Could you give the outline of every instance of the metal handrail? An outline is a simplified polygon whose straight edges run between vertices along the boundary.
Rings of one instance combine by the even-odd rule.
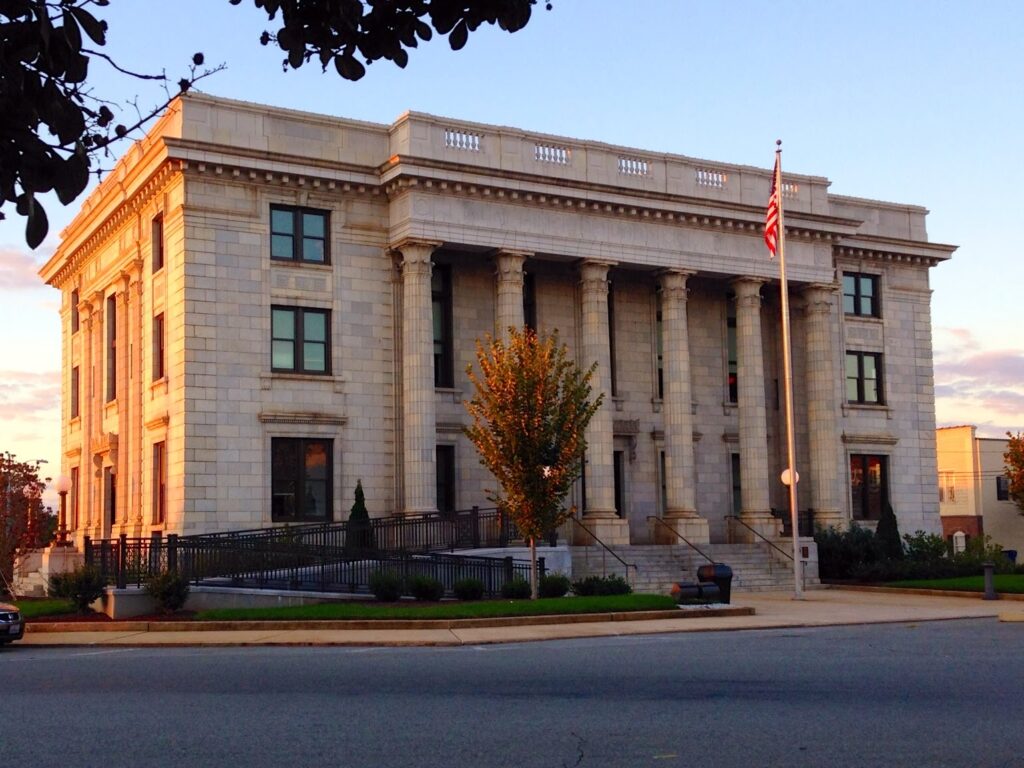
[[[575,517],[571,517],[570,519],[573,524],[578,526],[595,542],[607,553],[611,555],[623,565],[626,571],[627,581],[629,580],[629,569],[632,568],[636,576],[638,576],[638,566],[634,563],[629,563],[624,560],[606,544],[588,527]]]
[[[740,517],[733,515],[727,515],[724,519],[736,521],[741,524],[756,536],[790,560],[794,559],[792,554],[781,548],[774,543],[744,521]]]
[[[692,549],[713,565],[718,564],[715,560],[709,556],[698,547],[683,536],[677,531],[666,523],[663,519],[656,516],[648,516],[647,521],[653,521],[663,526]]]

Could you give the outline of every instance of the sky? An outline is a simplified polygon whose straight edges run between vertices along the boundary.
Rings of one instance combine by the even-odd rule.
[[[261,31],[276,28],[250,0],[233,7],[225,0],[116,0],[96,13],[109,23],[107,52],[125,69],[181,77],[195,51],[228,68],[201,83],[201,90],[220,96],[388,124],[407,110],[770,169],[776,138],[784,140],[784,171],[828,177],[832,193],[926,206],[930,241],[959,245],[952,259],[931,270],[937,420],[939,425],[976,424],[984,437],[1024,430],[1024,338],[1015,314],[1024,277],[1018,222],[1024,211],[1024,58],[1019,54],[1024,5],[1018,0],[839,0],[702,2],[698,0],[553,0],[553,11],[537,5],[528,27],[512,35],[495,28],[479,29],[457,53],[439,36],[412,52],[405,71],[384,60],[371,65],[364,79],[354,84],[315,64],[283,73],[281,51],[258,44]],[[51,236],[34,252],[24,246],[24,221],[7,208],[0,229],[0,449],[24,460],[46,459],[42,475],[60,474],[60,358],[59,295],[36,276],[86,195],[66,208],[50,203]],[[127,78],[97,60],[89,71],[95,94],[118,103],[156,104],[164,96],[159,86]]]

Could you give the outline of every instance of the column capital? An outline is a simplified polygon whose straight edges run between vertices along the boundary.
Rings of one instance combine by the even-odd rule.
[[[660,285],[660,289],[664,297],[679,300],[686,300],[689,290],[687,287],[687,280],[697,273],[691,270],[677,269],[668,269],[659,273],[657,277]]]
[[[812,283],[802,289],[801,294],[804,300],[804,310],[806,314],[823,313],[830,313],[835,297],[838,293],[838,285],[834,283]]]
[[[608,275],[609,269],[618,263],[608,260],[590,259],[586,259],[579,262],[580,282],[581,286],[585,289],[598,291],[603,290],[607,291]]]
[[[430,262],[433,252],[442,245],[441,241],[411,238],[407,238],[389,245],[390,251],[401,255],[403,264],[408,264],[416,262]]]
[[[496,268],[496,275],[500,281],[511,281],[518,282],[522,280],[524,261],[534,254],[524,251],[500,249],[494,252],[493,258]]]
[[[759,307],[762,299],[760,291],[762,286],[767,282],[766,279],[749,276],[742,276],[731,280],[730,284],[735,290],[737,306],[755,306]]]

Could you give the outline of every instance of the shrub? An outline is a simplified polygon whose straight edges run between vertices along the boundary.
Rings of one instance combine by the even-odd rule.
[[[351,508],[350,515],[346,529],[345,550],[348,555],[358,555],[374,548],[374,541],[372,525],[365,504],[365,497],[361,484],[361,480],[357,480],[357,486],[355,492],[355,502]]]
[[[173,613],[183,607],[189,595],[190,586],[187,578],[176,571],[165,571],[157,575],[152,576],[147,582],[145,588],[147,593],[156,603],[162,613]]]
[[[897,519],[891,504],[886,503],[879,519],[875,534],[879,552],[884,558],[899,560],[904,559],[904,551],[898,528]]]
[[[369,582],[369,586],[376,599],[383,602],[393,602],[398,601],[402,594],[403,582],[399,575],[390,571],[375,571],[370,575]]]
[[[906,554],[907,560],[918,563],[935,563],[945,560],[949,552],[949,547],[946,541],[939,535],[926,533],[918,529],[913,535],[907,534],[903,538],[906,543]]]
[[[570,589],[571,583],[568,577],[559,573],[548,574],[540,578],[538,586],[539,597],[544,598],[557,598],[565,596]]]
[[[82,565],[69,572],[56,575],[50,579],[50,595],[70,600],[75,606],[79,613],[86,614],[91,613],[90,604],[104,595],[106,584],[98,570],[91,566]]]
[[[435,602],[440,601],[444,593],[444,586],[442,582],[435,578],[425,575],[412,576],[408,583],[410,593],[416,600],[423,601],[430,601]]]
[[[453,593],[458,600],[468,601],[482,599],[485,589],[483,582],[475,578],[465,578],[456,581],[453,586]]]
[[[594,575],[572,582],[572,591],[579,596],[597,596],[631,594],[633,589],[622,577],[615,575],[605,576],[603,577]]]
[[[526,580],[517,577],[505,583],[501,589],[501,597],[509,599],[525,599],[531,597],[531,589],[530,585]]]
[[[861,528],[854,522],[845,530],[835,528],[819,529],[815,532],[814,538],[818,548],[819,566],[819,574],[822,579],[853,579],[852,571],[855,566],[871,564],[881,559],[879,546],[874,533],[868,529]]]

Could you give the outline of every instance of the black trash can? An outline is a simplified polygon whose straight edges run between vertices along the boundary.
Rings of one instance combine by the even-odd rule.
[[[1003,551],[1004,556],[1012,563],[1016,564],[1018,553],[1018,551],[1013,549],[1007,549]]]
[[[728,566],[720,563],[713,563],[715,564],[700,566],[697,570],[698,582],[712,582],[718,587],[722,602],[728,605],[731,601],[731,583],[733,575],[732,569]]]

